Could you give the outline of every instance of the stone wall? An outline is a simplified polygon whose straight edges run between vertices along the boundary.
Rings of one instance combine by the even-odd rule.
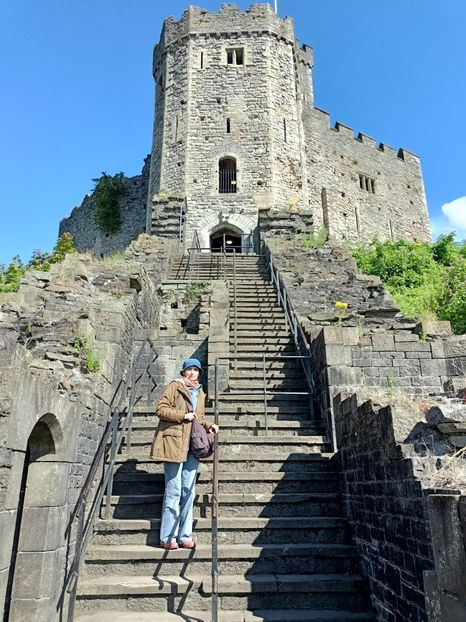
[[[86,195],[81,205],[74,208],[69,217],[62,220],[59,227],[59,236],[66,232],[70,232],[73,236],[76,249],[81,252],[88,251],[100,257],[123,251],[134,240],[142,233],[146,231],[148,185],[150,164],[147,156],[141,175],[123,179],[123,192],[120,198],[121,227],[117,234],[103,234],[95,222],[93,195]]]
[[[452,493],[448,494],[430,494],[427,502],[431,529],[432,543],[435,562],[435,571],[425,573],[424,583],[429,622],[463,622],[466,618],[466,496]]]
[[[305,118],[306,153],[309,190],[309,205],[313,208],[315,226],[325,226],[332,238],[353,240],[362,239],[406,239],[431,241],[429,219],[419,158],[406,150],[397,151],[391,147],[381,144],[377,146],[375,140],[361,133],[355,138],[353,129],[339,123],[330,128],[329,114],[315,108],[307,111]],[[368,190],[361,178],[372,180]]]
[[[0,604],[4,606],[12,561],[16,560],[11,595],[11,619],[32,619],[38,622],[50,622],[66,615],[67,602],[65,577],[73,557],[76,523],[70,519],[109,415],[116,388],[129,369],[134,344],[144,335],[150,334],[158,323],[157,281],[166,273],[173,243],[146,237],[133,245],[118,262],[93,260],[89,256],[69,255],[62,264],[55,264],[49,273],[27,272],[18,293],[0,296],[0,408],[0,530],[2,534],[0,552]],[[24,465],[29,465],[21,520],[20,491]],[[18,555],[11,553],[16,540]],[[92,372],[92,360],[99,362]]]
[[[360,387],[367,393],[383,391],[387,396],[407,393],[414,396],[443,393],[452,379],[464,377],[466,368],[466,336],[452,336],[448,322],[434,322],[421,324],[417,321],[403,317],[378,278],[362,274],[347,251],[329,243],[321,248],[297,253],[293,237],[288,240],[271,236],[266,240],[287,289],[289,299],[312,345],[318,402],[323,414],[328,414],[332,407],[332,400],[340,391]],[[342,301],[347,307],[341,310],[335,305]]]
[[[420,622],[427,620],[423,580],[423,572],[434,569],[434,561],[424,485],[424,477],[434,471],[436,459],[414,457],[411,445],[403,445],[407,428],[414,427],[418,414],[390,407],[375,407],[369,402],[358,405],[356,396],[346,399],[336,398],[334,409],[343,495],[354,541],[362,558],[364,569],[369,579],[373,603],[379,620],[394,622],[405,620]]]

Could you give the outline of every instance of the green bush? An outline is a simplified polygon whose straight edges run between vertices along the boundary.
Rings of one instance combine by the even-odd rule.
[[[15,256],[12,261],[7,267],[0,265],[0,293],[17,291],[24,273],[29,269],[33,270],[46,271],[50,270],[51,265],[57,263],[61,262],[68,253],[75,252],[73,238],[72,234],[65,232],[57,241],[51,253],[34,250],[30,261],[26,264],[23,263],[19,256]]]
[[[373,274],[380,277],[403,313],[409,317],[434,317],[451,321],[454,333],[461,334],[466,332],[466,243],[455,243],[455,233],[445,236],[441,236],[434,244],[403,241],[393,241],[381,242],[375,239],[369,247],[355,247],[352,252],[360,269],[367,274]]]
[[[95,186],[93,196],[96,222],[101,231],[106,234],[114,234],[118,232],[121,225],[120,202],[120,197],[123,191],[123,182],[124,174],[121,172],[113,176],[108,175],[106,172],[102,172],[100,178],[93,179]]]

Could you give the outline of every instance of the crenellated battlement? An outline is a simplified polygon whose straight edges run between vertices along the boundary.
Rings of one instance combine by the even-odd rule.
[[[337,121],[332,127],[330,113],[319,108],[315,107],[312,112],[315,120],[322,128],[333,132],[337,132],[341,138],[353,146],[358,143],[367,146],[372,147],[376,150],[385,154],[390,157],[418,166],[420,165],[420,158],[415,154],[401,147],[398,150],[382,142],[377,143],[374,138],[361,132],[356,133],[354,129],[347,125]]]
[[[243,36],[249,34],[270,32],[293,43],[295,42],[293,18],[287,17],[282,19],[277,16],[270,4],[266,3],[252,5],[248,10],[242,12],[236,4],[222,4],[219,12],[211,12],[196,6],[189,6],[178,21],[173,17],[169,17],[165,20],[163,30],[163,45],[167,47],[188,36],[209,36],[220,37],[225,36],[232,37],[236,35]]]

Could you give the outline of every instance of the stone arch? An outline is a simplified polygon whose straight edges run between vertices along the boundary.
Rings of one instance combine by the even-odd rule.
[[[257,226],[256,220],[244,214],[232,213],[225,215],[221,211],[218,213],[208,213],[199,221],[198,228],[200,243],[202,248],[208,248],[210,245],[210,236],[218,231],[222,229],[230,229],[237,234],[249,236],[252,240],[254,234]]]
[[[60,578],[64,548],[66,524],[66,509],[69,473],[69,463],[63,460],[64,452],[63,431],[55,415],[47,413],[36,422],[28,437],[25,450],[23,471],[19,493],[15,528],[9,573],[5,609],[5,620],[31,619],[37,622],[55,620],[56,610],[54,602]]]

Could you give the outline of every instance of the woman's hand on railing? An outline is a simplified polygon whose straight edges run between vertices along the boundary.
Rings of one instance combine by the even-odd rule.
[[[208,431],[214,434],[217,434],[219,431],[219,426],[215,423],[211,425]]]
[[[192,421],[197,417],[195,412],[189,412],[184,415],[184,420],[187,421]]]

